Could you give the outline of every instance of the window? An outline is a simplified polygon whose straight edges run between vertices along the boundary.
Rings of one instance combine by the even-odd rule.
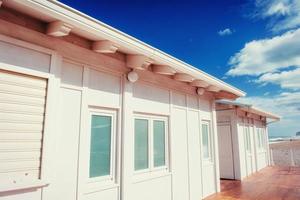
[[[203,121],[202,124],[202,146],[203,150],[202,151],[204,160],[205,159],[211,159],[212,153],[211,142],[210,125],[208,121]]]
[[[134,165],[135,171],[150,171],[154,169],[167,168],[167,119],[153,116],[136,116],[134,122],[134,132],[135,130],[134,137]]]
[[[260,129],[261,128],[257,128],[257,136],[258,144],[258,148],[262,148],[262,136],[261,138],[262,135]]]
[[[135,152],[135,170],[139,170],[146,169],[149,167],[148,159],[149,155],[148,148],[149,150],[148,143],[149,143],[148,140],[149,139],[148,132],[149,129],[148,124],[148,120],[144,119],[135,119],[135,146],[134,144]]]
[[[251,150],[251,140],[249,128],[247,125],[244,129],[245,137],[245,143],[246,151],[250,152]]]
[[[163,121],[154,120],[153,123],[153,141],[154,159],[154,167],[158,167],[166,165],[165,164],[165,122]]]
[[[258,148],[260,149],[264,149],[266,142],[265,138],[265,134],[263,133],[265,133],[263,128],[257,128],[257,132]]]
[[[115,131],[114,122],[114,113],[91,113],[90,148],[89,171],[89,178],[103,177],[112,176],[113,162],[114,154],[113,156],[114,141],[113,143],[114,137],[114,129]]]

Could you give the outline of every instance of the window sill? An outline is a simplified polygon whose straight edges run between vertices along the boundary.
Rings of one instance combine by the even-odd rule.
[[[212,159],[204,159],[203,162],[203,166],[207,166],[214,165],[214,161],[213,163]]]
[[[36,180],[36,181],[27,182],[17,183],[12,183],[0,186],[0,193],[15,191],[20,190],[32,189],[36,189],[44,187],[46,187],[50,184],[44,182],[40,180]]]
[[[164,177],[169,176],[171,175],[171,171],[170,173],[166,168],[165,170],[153,171],[149,171],[142,174],[135,174],[133,178],[133,183],[137,183],[146,181],[150,181],[150,180]]]

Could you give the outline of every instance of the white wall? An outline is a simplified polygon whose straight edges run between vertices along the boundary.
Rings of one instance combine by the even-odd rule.
[[[141,199],[150,200],[157,199],[165,200],[200,199],[217,191],[219,187],[218,164],[217,160],[218,156],[216,130],[211,97],[201,97],[189,95],[168,89],[161,86],[141,81],[133,84],[128,82],[124,76],[98,70],[96,66],[90,66],[84,63],[73,62],[70,58],[66,59],[54,52],[43,49],[42,54],[40,47],[32,46],[22,42],[17,46],[10,44],[9,49],[13,52],[19,52],[19,58],[16,62],[9,56],[0,57],[0,61],[12,65],[0,65],[1,68],[38,76],[43,75],[49,80],[45,126],[42,169],[42,180],[50,184],[42,189],[29,190],[19,194],[15,192],[6,199],[64,199],[94,200],[92,199],[129,200]],[[133,142],[133,117],[135,113],[163,116],[169,118],[169,151],[168,170],[147,175],[138,175],[134,173],[133,166],[134,155]],[[115,157],[114,178],[112,182],[105,182],[100,181],[90,182],[87,177],[89,150],[89,117],[91,109],[108,110],[116,113],[116,142]],[[201,131],[201,120],[210,120],[213,143],[213,156],[210,162],[202,162]],[[0,43],[0,48],[3,53],[8,44]],[[36,49],[31,52],[30,48]]]

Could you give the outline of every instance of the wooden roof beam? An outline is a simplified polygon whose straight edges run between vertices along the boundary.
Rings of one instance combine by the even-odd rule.
[[[128,54],[126,57],[126,63],[128,67],[134,69],[138,69],[143,70],[148,69],[148,67],[154,62],[151,59],[145,56],[141,55]]]
[[[182,73],[176,73],[173,77],[173,79],[179,81],[183,82],[187,82],[189,83],[193,81],[194,79],[193,77],[188,74]]]
[[[213,85],[208,86],[206,89],[208,90],[206,91],[213,92],[219,92],[220,90],[220,88]]]
[[[197,79],[193,81],[189,84],[192,86],[196,87],[205,88],[209,86],[210,84],[202,80]]]
[[[166,65],[153,65],[152,67],[152,71],[155,73],[165,75],[174,75],[176,72],[173,68]]]
[[[47,29],[47,35],[50,35],[56,37],[60,37],[69,35],[70,31],[71,33],[72,26],[68,24],[61,21],[55,21],[50,23],[49,22]]]
[[[236,100],[234,99],[238,98],[238,96],[234,94],[226,92],[227,91],[221,91],[215,94],[215,96],[216,99],[223,99]]]
[[[94,51],[100,53],[114,53],[118,50],[119,46],[115,45],[113,42],[106,40],[100,40],[102,41],[97,41],[93,42],[92,49]]]

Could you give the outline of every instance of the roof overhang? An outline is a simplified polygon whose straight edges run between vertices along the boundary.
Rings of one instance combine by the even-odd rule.
[[[223,105],[227,105],[233,107],[237,107],[246,112],[256,114],[260,116],[267,117],[265,118],[271,119],[275,121],[279,121],[281,118],[281,117],[277,115],[253,106],[253,105],[241,103],[240,102],[236,102],[223,100],[217,100],[216,103]]]
[[[147,62],[156,65],[169,66],[179,73],[184,73],[192,76],[194,80],[201,80],[206,82],[211,86],[219,88],[221,92],[229,93],[221,96],[230,99],[234,99],[240,97],[245,96],[244,92],[210,75],[190,65],[167,54],[149,45],[114,28],[76,10],[58,1],[52,0],[3,0],[3,4],[18,11],[26,14],[45,22],[50,23],[57,22],[55,21],[63,22],[63,32],[54,32],[52,36],[57,36],[66,34],[66,29],[80,36],[96,42],[99,41],[109,41],[112,46],[106,51],[116,51],[116,47],[119,51],[129,55],[141,55],[147,57]],[[109,45],[108,43],[97,45],[99,52],[104,45]],[[58,24],[54,24],[54,28]]]

